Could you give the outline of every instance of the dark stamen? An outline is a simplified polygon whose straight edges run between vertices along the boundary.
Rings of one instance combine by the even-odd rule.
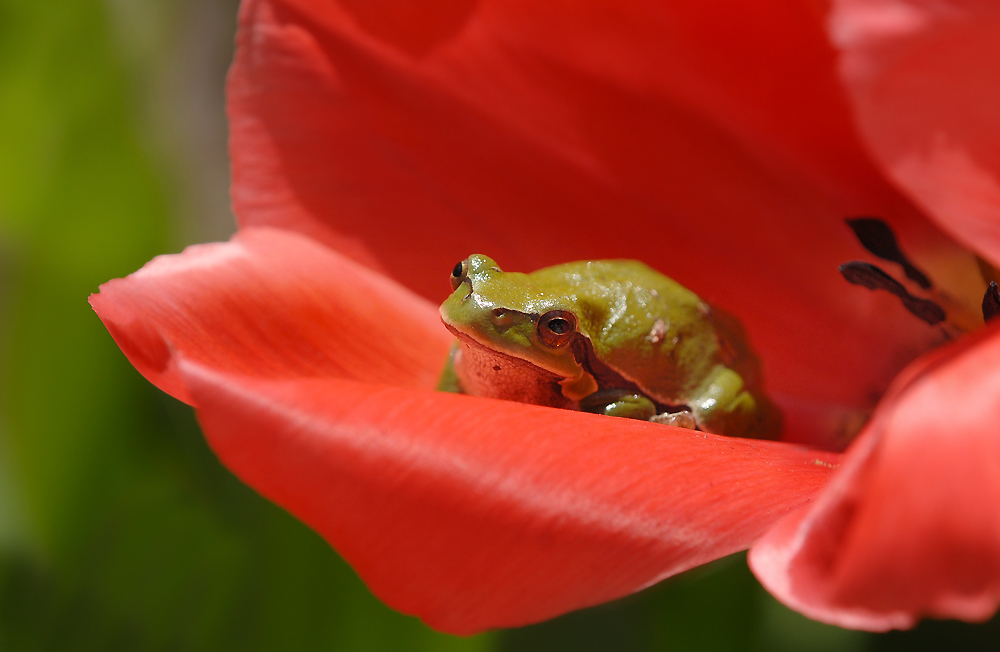
[[[840,265],[839,270],[846,280],[853,284],[863,286],[871,290],[884,290],[900,298],[907,310],[930,325],[935,325],[945,320],[947,314],[936,302],[912,296],[904,286],[878,267],[869,263],[858,261],[854,261]]]
[[[899,248],[895,235],[890,227],[881,219],[869,217],[858,217],[845,220],[863,246],[872,254],[882,259],[901,265],[906,276],[925,289],[931,288],[931,283],[927,276],[909,261]]]
[[[995,281],[991,281],[985,293],[982,303],[982,309],[984,321],[988,322],[995,317],[1000,314],[1000,289],[998,289],[998,285]]]

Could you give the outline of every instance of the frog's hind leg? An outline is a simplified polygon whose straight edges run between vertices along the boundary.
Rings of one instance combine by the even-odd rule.
[[[773,405],[765,399],[756,396],[748,391],[741,376],[729,368],[719,365],[702,387],[697,398],[689,402],[700,429],[713,433],[736,437],[771,439],[780,431],[781,415]]]

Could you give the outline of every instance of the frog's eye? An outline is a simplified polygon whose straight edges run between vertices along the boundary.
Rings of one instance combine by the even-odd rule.
[[[562,310],[553,310],[544,314],[538,321],[537,332],[540,342],[546,346],[553,348],[557,348],[567,345],[573,338],[576,331],[577,323],[575,315],[571,312]]]
[[[450,281],[452,289],[455,290],[466,280],[469,266],[468,260],[463,260],[455,265],[450,276]]]

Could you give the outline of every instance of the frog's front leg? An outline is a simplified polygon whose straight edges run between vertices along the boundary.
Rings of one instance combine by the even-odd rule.
[[[742,377],[731,369],[721,365],[715,367],[694,398],[688,402],[700,429],[713,433],[739,437],[757,436],[762,424],[762,414],[761,407],[753,395],[746,391]]]
[[[597,391],[580,400],[580,410],[591,413],[644,420],[649,420],[656,415],[656,406],[651,400],[630,390],[612,388]]]
[[[441,391],[455,393],[464,393],[459,378],[455,369],[455,359],[459,352],[459,341],[455,340],[452,346],[437,384],[436,390]]]

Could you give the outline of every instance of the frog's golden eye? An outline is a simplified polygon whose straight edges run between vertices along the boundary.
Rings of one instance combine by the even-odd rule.
[[[573,338],[576,331],[577,323],[576,317],[572,312],[561,310],[553,310],[544,314],[538,321],[537,334],[540,342],[546,346],[553,348],[558,348],[567,345]]]
[[[455,265],[451,273],[450,280],[452,289],[455,290],[466,280],[469,266],[468,260],[463,260]]]

